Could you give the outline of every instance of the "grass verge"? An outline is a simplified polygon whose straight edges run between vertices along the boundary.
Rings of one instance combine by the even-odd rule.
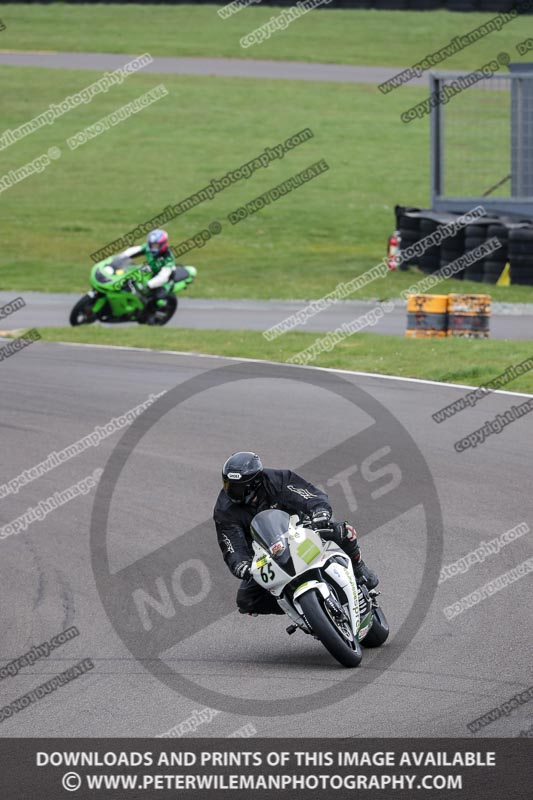
[[[1,193],[3,228],[1,290],[87,291],[91,253],[161,212],[169,204],[179,202],[304,128],[312,128],[313,138],[166,224],[173,243],[181,242],[219,220],[222,232],[184,258],[200,270],[191,292],[194,296],[234,298],[317,298],[333,290],[340,281],[348,281],[381,261],[394,223],[394,203],[428,206],[428,160],[418,155],[428,152],[428,123],[425,119],[406,125],[399,120],[402,111],[425,97],[426,88],[404,88],[384,98],[372,85],[235,79],[138,73],[90,101],[75,108],[0,152],[0,176],[20,167],[52,147],[59,147],[62,155],[39,174],[32,174]],[[0,89],[3,100],[3,127],[15,128],[101,77],[97,72],[5,67],[0,68]],[[322,158],[331,169],[234,226],[227,219],[228,214]],[[161,83],[169,90],[166,97],[71,151],[66,140]],[[395,272],[359,291],[357,297],[396,298],[417,279],[412,273]],[[532,287],[489,287],[494,300],[533,301]],[[486,291],[486,285],[449,281],[436,291]],[[470,102],[464,93],[456,102]]]
[[[1,34],[0,47],[12,49],[126,53],[149,52],[153,55],[185,57],[198,56],[328,62],[367,65],[409,66],[449,43],[454,37],[462,35],[495,17],[494,13],[461,13],[442,10],[433,12],[318,9],[295,20],[284,30],[276,30],[264,42],[245,48],[240,47],[240,39],[282,12],[282,8],[251,5],[228,19],[221,19],[215,5],[144,5],[131,3],[112,5],[59,4],[7,4],[2,4],[2,20],[7,27]],[[521,60],[516,51],[516,44],[528,36],[524,26],[532,19],[519,17],[449,58],[436,68],[455,69],[475,69],[505,50],[513,53],[513,60]]]
[[[479,386],[486,383],[509,367],[533,356],[531,343],[526,341],[494,340],[471,340],[452,338],[440,340],[412,340],[378,334],[360,333],[339,344],[329,353],[323,353],[313,362],[313,366],[336,368]],[[133,327],[119,331],[101,327],[71,329],[55,327],[40,329],[43,340],[117,345],[260,359],[283,362],[314,342],[321,334],[299,333],[287,333],[273,342],[267,342],[260,332],[216,330],[204,331],[189,329],[162,329]],[[522,375],[508,384],[505,389],[533,393],[533,372]]]

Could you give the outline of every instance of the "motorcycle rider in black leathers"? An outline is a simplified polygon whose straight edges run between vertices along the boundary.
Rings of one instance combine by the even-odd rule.
[[[237,594],[237,605],[240,612],[250,614],[284,614],[275,597],[251,578],[251,566],[254,554],[251,544],[250,522],[256,514],[268,508],[278,508],[290,514],[298,514],[301,519],[308,516],[312,528],[320,530],[321,538],[332,540],[341,547],[352,560],[355,576],[358,581],[364,581],[370,590],[379,583],[377,576],[362,561],[355,529],[346,522],[336,523],[333,519],[328,496],[291,470],[264,469],[258,454],[250,452],[236,452],[225,462],[222,472],[223,488],[218,496],[213,515],[219,544],[225,561],[232,573],[242,581]]]

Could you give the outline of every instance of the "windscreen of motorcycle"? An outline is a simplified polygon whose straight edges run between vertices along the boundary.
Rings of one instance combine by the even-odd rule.
[[[290,518],[289,514],[278,509],[268,509],[261,512],[254,517],[251,523],[251,535],[254,540],[281,565],[287,562],[290,557],[290,550],[288,546],[288,535],[290,523]]]
[[[115,277],[115,270],[109,265],[98,268],[95,273],[95,277],[98,282],[103,284],[108,283]]]

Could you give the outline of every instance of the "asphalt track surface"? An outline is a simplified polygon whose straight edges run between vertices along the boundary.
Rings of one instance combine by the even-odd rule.
[[[308,306],[308,300],[278,301],[233,300],[190,298],[180,295],[178,299],[178,311],[170,322],[169,326],[198,329],[259,330],[264,331]],[[70,311],[81,294],[52,294],[33,292],[22,292],[26,306],[7,318],[0,320],[0,330],[11,330],[29,327],[67,326]],[[331,331],[364,315],[376,304],[371,301],[341,301],[310,318],[307,323],[293,329],[298,331],[319,332]],[[492,339],[533,339],[533,314],[499,314],[492,312],[490,326]],[[385,334],[404,335],[406,326],[405,304],[403,303],[378,320],[376,325],[366,328],[371,332]],[[0,307],[18,297],[19,292],[0,292]]]
[[[358,83],[382,83],[404,69],[400,67],[358,66],[290,61],[279,61],[244,59],[155,57],[152,63],[143,68],[143,71],[164,74],[187,74],[226,77],[238,77]],[[13,52],[5,51],[0,53],[0,64],[6,65],[85,70],[115,70],[137,56],[122,54],[59,52]],[[410,80],[410,85],[427,85],[427,76]]]
[[[197,736],[225,736],[250,723],[260,736],[470,736],[467,724],[531,685],[531,573],[448,622],[442,609],[532,556],[530,532],[462,574],[436,586],[441,564],[448,564],[523,521],[533,522],[531,486],[531,417],[521,418],[477,448],[458,454],[453,443],[523,398],[497,392],[438,426],[429,415],[465,392],[459,387],[284,366],[283,377],[272,377],[272,365],[244,362],[235,381],[212,386],[213,370],[235,362],[211,357],[37,342],[1,363],[3,452],[1,484],[156,394],[195,379],[196,389],[186,401],[150,418],[152,424],[128,458],[112,495],[106,539],[111,571],[120,575],[115,610],[133,635],[142,660],[135,659],[106,615],[91,564],[103,570],[105,548],[92,545],[89,533],[96,493],[74,498],[22,532],[0,541],[1,665],[74,624],[81,635],[14,676],[0,680],[1,707],[84,658],[92,658],[95,669],[0,723],[0,736],[153,736],[166,731],[205,706],[204,692],[219,691],[221,712],[197,729]],[[309,479],[328,487],[339,517],[349,516],[359,527],[365,559],[381,574],[382,603],[391,625],[391,638],[381,650],[366,651],[359,670],[339,668],[320,644],[299,632],[287,637],[284,617],[247,618],[232,610],[238,584],[225,567],[214,540],[211,512],[219,487],[221,462],[237,447],[259,450],[268,465],[300,468]],[[105,466],[123,434],[117,432],[3,499],[0,525],[5,525],[39,502]],[[206,589],[208,599],[188,606],[176,599],[166,618],[149,608],[156,637],[135,634],[140,624],[131,610],[133,587],[143,585],[156,597],[155,578],[191,558],[202,561],[211,584],[198,586],[194,570],[179,584],[186,599]],[[530,724],[531,708],[525,704],[482,730],[484,736],[516,736]],[[443,555],[428,585],[423,566],[438,554],[438,502],[443,518]],[[164,682],[172,670],[190,679],[197,690],[177,692]],[[418,620],[409,643],[404,629],[422,585],[428,589],[414,612]],[[294,701],[320,691],[331,696],[331,703],[317,709],[311,696],[293,713]],[[165,671],[161,681],[149,671],[156,652],[163,652]],[[262,714],[266,701],[286,702],[286,713]],[[384,446],[386,452],[368,473],[364,459]],[[93,517],[99,537],[106,532],[97,507]],[[98,492],[109,493],[112,482],[105,472]],[[351,464],[344,490],[337,475]],[[344,398],[334,393],[339,380],[347,390]],[[363,389],[367,400],[350,402]],[[114,458],[127,452],[125,443],[115,451]],[[429,472],[419,471],[422,457]]]

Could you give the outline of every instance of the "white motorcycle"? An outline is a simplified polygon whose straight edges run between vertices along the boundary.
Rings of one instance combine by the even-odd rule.
[[[362,659],[361,643],[367,647],[380,647],[389,636],[389,627],[384,614],[377,602],[378,590],[368,590],[364,583],[357,584],[349,556],[333,542],[323,540],[317,532],[301,523],[297,515],[292,516],[278,509],[268,509],[256,515],[251,524],[253,553],[252,576],[256,582],[275,596],[280,606],[293,622],[286,630],[290,635],[299,628],[318,639],[339,663],[347,667],[357,667]]]

